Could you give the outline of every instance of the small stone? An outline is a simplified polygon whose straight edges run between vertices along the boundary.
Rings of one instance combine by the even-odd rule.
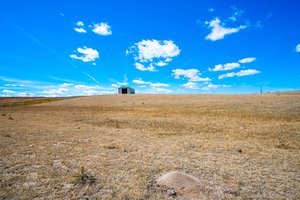
[[[174,189],[173,188],[169,188],[168,190],[167,188],[167,195],[170,197],[175,197],[177,195]]]
[[[66,169],[68,168],[64,165],[58,160],[54,160],[52,163],[53,168],[60,169]]]

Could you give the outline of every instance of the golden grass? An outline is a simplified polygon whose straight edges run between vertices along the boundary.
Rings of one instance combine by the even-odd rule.
[[[0,199],[75,199],[87,197],[95,199],[164,199],[164,194],[152,188],[150,183],[164,172],[176,170],[184,171],[197,177],[207,185],[203,192],[208,199],[300,199],[300,93],[281,93],[279,94],[249,95],[118,95],[75,98],[23,107],[9,107],[1,108],[0,124],[1,138],[0,142],[1,154],[0,166],[1,176]],[[71,184],[81,165],[97,178],[95,184]],[[9,120],[10,115],[14,120]]]
[[[58,101],[64,99],[69,99],[71,98],[55,97],[49,97],[51,98],[45,97],[0,97],[0,107],[7,107],[24,106],[28,106],[36,104],[46,103],[47,102]]]

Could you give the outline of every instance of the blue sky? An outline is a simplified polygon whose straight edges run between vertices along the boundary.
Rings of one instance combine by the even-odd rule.
[[[131,0],[122,1],[86,0],[67,1],[55,0],[26,0],[3,0],[0,4],[0,45],[0,96],[60,96],[114,94],[118,86],[125,85],[135,88],[138,93],[258,93],[262,85],[264,92],[300,90],[300,17],[299,12],[300,4],[298,0],[280,1],[266,0],[262,1],[254,0],[214,0],[147,0],[143,1]]]

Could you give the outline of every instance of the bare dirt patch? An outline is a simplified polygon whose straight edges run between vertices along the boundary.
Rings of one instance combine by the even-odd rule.
[[[300,93],[281,93],[279,94],[249,95],[125,95],[82,97],[25,106],[8,106],[0,108],[0,182],[0,199],[76,199],[80,198],[101,199],[166,199],[165,193],[151,187],[159,175],[176,170],[184,172],[201,180],[205,180],[206,188],[202,193],[206,199],[300,199]],[[80,171],[83,166],[88,177],[95,178],[91,184],[88,180],[82,184],[74,184],[74,179],[87,176]]]

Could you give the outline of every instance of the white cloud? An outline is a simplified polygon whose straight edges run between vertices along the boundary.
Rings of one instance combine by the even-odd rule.
[[[7,94],[11,94],[16,93],[14,91],[5,89],[6,90],[2,90],[3,93]]]
[[[245,70],[242,70],[238,72],[233,72],[225,74],[220,75],[218,78],[221,79],[232,77],[248,76],[253,75],[260,73],[260,71],[253,69],[249,69]]]
[[[81,21],[79,21],[75,24],[78,26],[84,26],[84,23]]]
[[[117,85],[122,86],[128,85],[128,83],[126,82],[117,82]]]
[[[91,86],[79,84],[77,85],[75,85],[74,88],[84,90],[95,89],[100,87],[98,86]]]
[[[25,97],[34,96],[34,94],[29,92],[23,92],[19,93],[15,96],[21,97]]]
[[[95,61],[95,59],[99,58],[99,54],[97,50],[84,46],[83,48],[77,48],[77,53],[83,54],[79,56],[75,54],[70,55],[71,58],[81,60],[84,62],[88,62]]]
[[[170,93],[174,91],[169,89],[156,87],[154,89],[155,94],[156,93]]]
[[[296,47],[296,52],[300,52],[300,45],[299,43]]]
[[[231,6],[231,7],[233,11],[233,12],[232,16],[229,17],[229,21],[230,20],[234,22],[237,21],[238,17],[240,17],[243,13],[244,11],[239,8],[235,6]]]
[[[239,60],[239,63],[245,64],[246,63],[250,63],[256,61],[256,58],[254,57],[250,57],[246,58]]]
[[[87,31],[83,28],[74,28],[75,31],[81,33],[87,33]]]
[[[166,66],[168,63],[167,62],[159,61],[157,64],[157,66],[162,67],[162,66]]]
[[[186,88],[191,89],[198,89],[198,87],[196,83],[192,82],[188,82],[182,85],[183,86]]]
[[[119,85],[114,83],[115,84],[111,84],[112,87],[116,88],[121,87]]]
[[[193,81],[191,82],[204,81],[210,81],[210,79],[208,78],[204,78],[200,77],[201,74],[199,70],[197,69],[186,69],[188,70],[180,69],[174,69],[176,70],[172,70],[173,74],[173,75],[175,78],[176,79],[180,79],[180,77],[187,78],[190,82]]]
[[[26,85],[22,84],[6,84],[3,86],[10,87],[23,87]]]
[[[180,50],[179,48],[173,41],[169,40],[160,41],[156,40],[142,40],[141,42],[137,43],[136,44],[138,48],[138,55],[137,60],[138,60],[142,62],[151,61],[155,58],[165,58],[165,59],[180,55]]]
[[[138,84],[144,85],[149,84],[151,84],[151,82],[149,82],[143,81],[140,77],[139,79],[135,79],[131,82]]]
[[[155,67],[158,66],[160,67],[168,65],[172,60],[172,58],[179,55],[180,54],[180,50],[178,46],[171,40],[165,40],[161,41],[152,39],[154,40],[143,40],[130,47],[129,50],[126,51],[126,55],[133,54],[134,58],[136,62],[135,65],[137,69],[144,71],[156,71]],[[145,65],[149,65],[146,68]]]
[[[98,24],[94,24],[94,26],[92,30],[95,33],[103,36],[107,36],[112,34],[111,27],[107,24],[109,23],[96,23]]]
[[[212,70],[211,68],[211,71],[226,71],[235,69],[240,67],[240,64],[238,63],[233,62],[233,63],[220,64],[216,65],[215,66]]]
[[[209,83],[208,82],[207,86],[200,88],[203,90],[210,90],[217,89],[222,87],[225,88],[232,87],[228,85],[221,85]]]
[[[134,66],[135,64],[136,69],[143,71],[149,71],[153,72],[157,70],[151,65],[147,67],[146,68],[143,64],[139,63],[135,63]]]
[[[165,83],[161,83],[157,82],[158,83],[148,82],[144,81],[140,78],[136,79],[135,79],[131,82],[141,85],[150,85],[152,87],[169,87],[170,85]]]
[[[60,88],[58,89],[53,89],[47,90],[43,90],[42,93],[48,94],[50,96],[56,96],[64,94],[69,90],[65,88]]]
[[[64,83],[58,86],[62,87],[66,87],[73,86],[75,84],[69,83]]]
[[[151,83],[151,85],[150,83],[151,87],[169,87],[169,84],[161,83]]]
[[[75,85],[74,88],[78,90],[79,90],[80,94],[83,95],[88,96],[92,95],[96,95],[100,93],[101,92],[97,90],[101,88],[98,86],[93,85],[91,86],[79,84],[80,85]],[[101,93],[104,93],[102,90]]]
[[[205,23],[206,24],[207,24],[210,29],[211,27],[211,33],[206,36],[205,39],[208,40],[214,41],[222,39],[224,39],[225,35],[227,35],[239,32],[241,30],[246,28],[246,26],[241,26],[234,28],[227,28],[223,25],[218,17],[208,22],[207,20]]]

